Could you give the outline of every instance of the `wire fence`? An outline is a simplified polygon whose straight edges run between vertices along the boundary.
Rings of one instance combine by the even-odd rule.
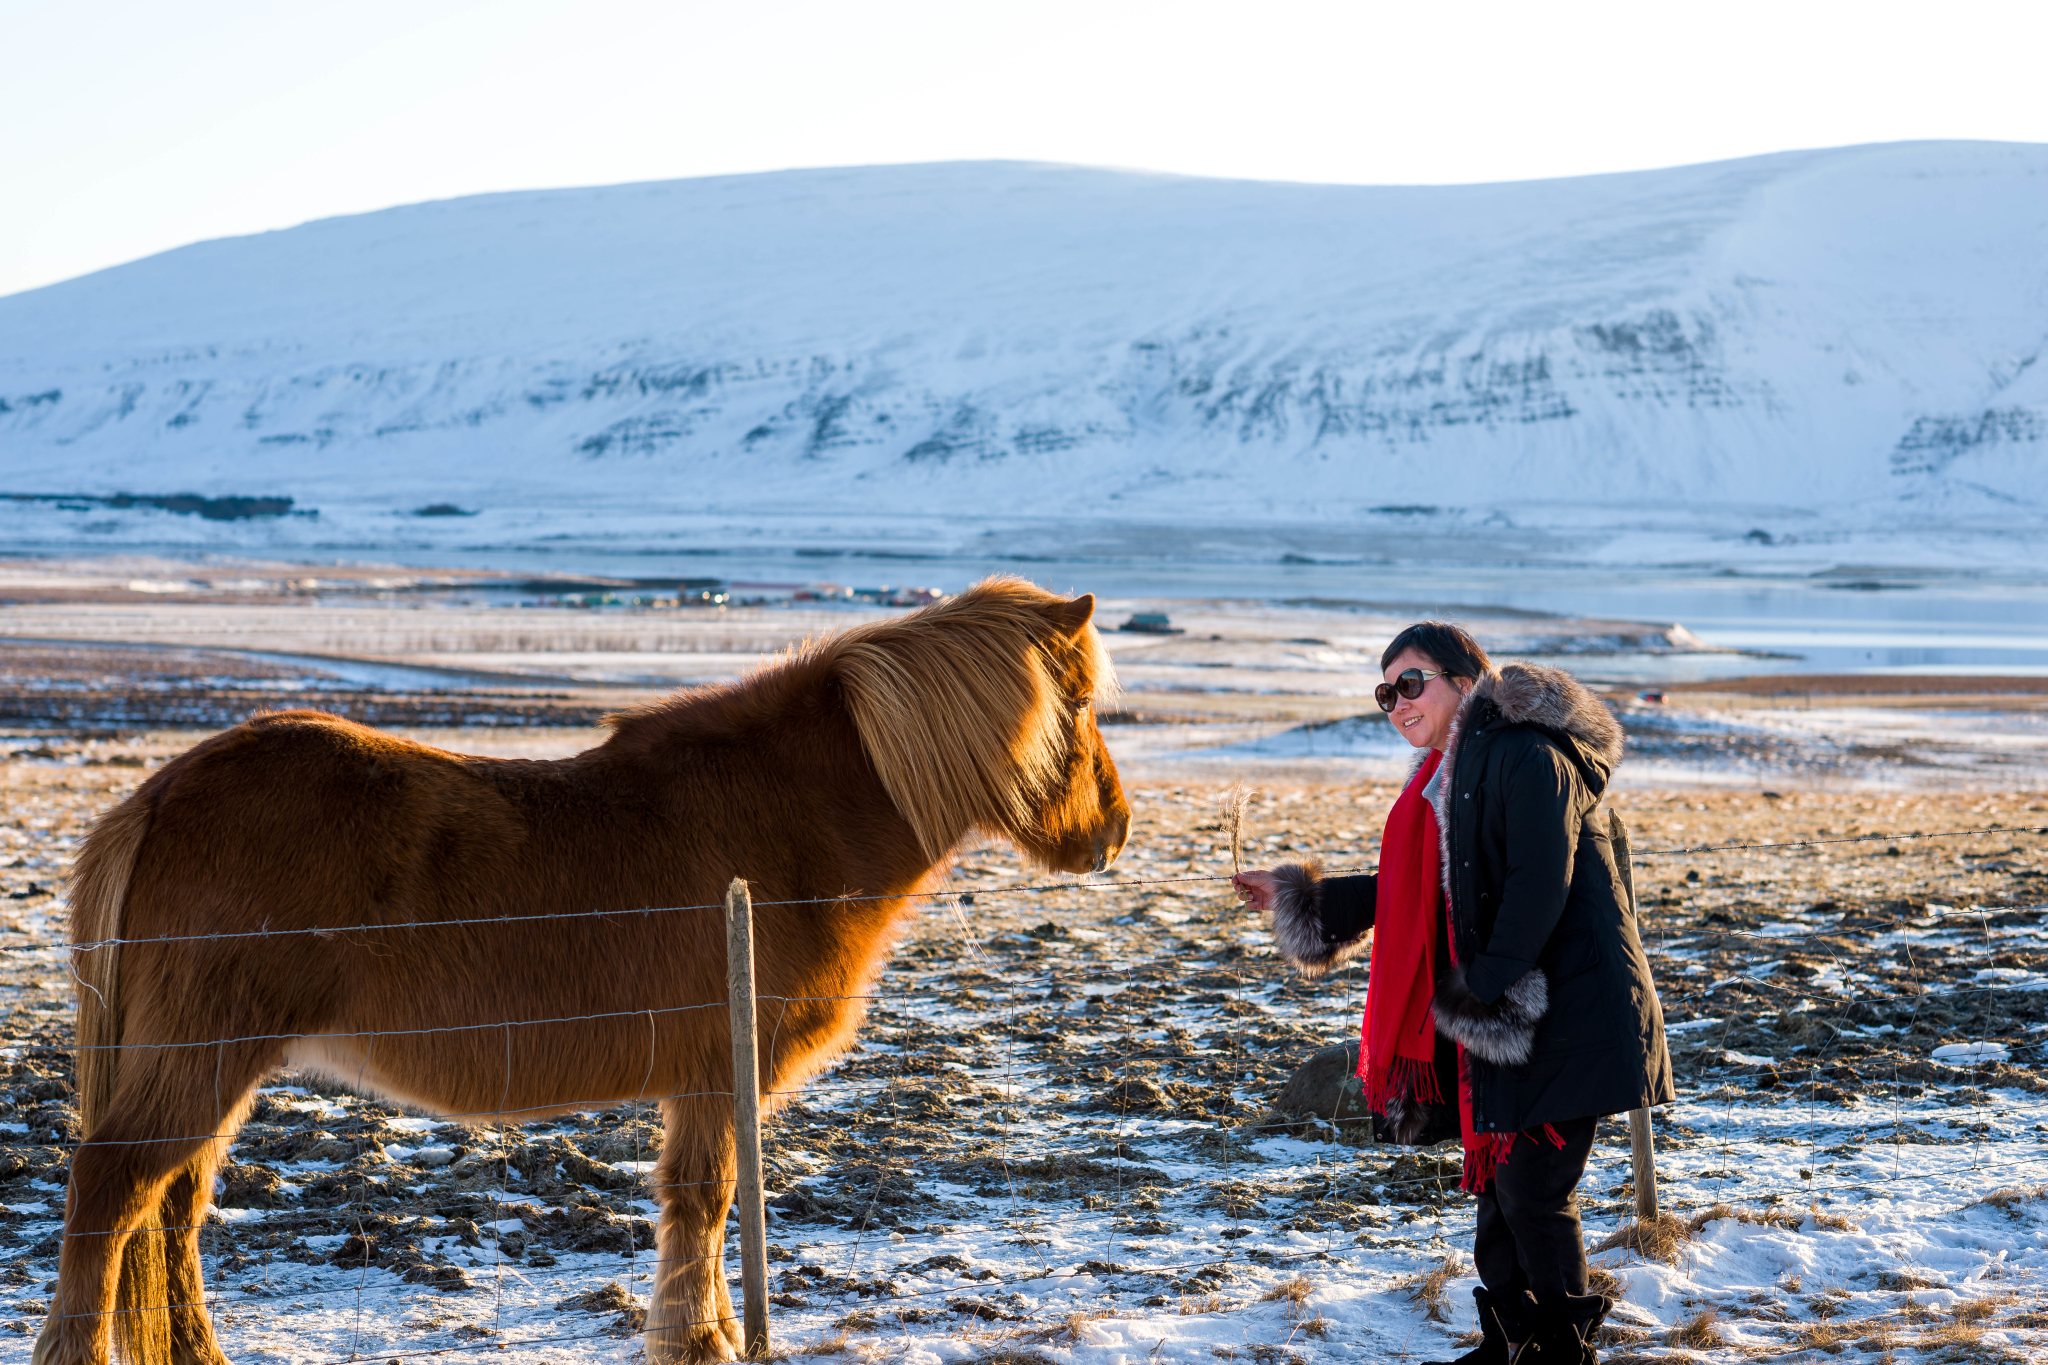
[[[318,1172],[299,1162],[300,1207],[257,1210],[234,1204],[199,1223],[159,1228],[160,1234],[215,1233],[219,1241],[204,1305],[217,1316],[285,1294],[297,1301],[354,1299],[349,1351],[331,1362],[441,1357],[510,1349],[549,1349],[637,1330],[647,1307],[638,1286],[657,1296],[677,1268],[716,1259],[723,1276],[726,1251],[687,1256],[663,1249],[658,1229],[662,1209],[695,1189],[730,1189],[734,1179],[687,1180],[642,1159],[637,1143],[650,1114],[685,1101],[732,1101],[732,1087],[703,1087],[641,1094],[622,1104],[615,1098],[559,1098],[525,1108],[505,1106],[437,1116],[439,1126],[497,1125],[496,1136],[465,1133],[458,1144],[470,1148],[452,1164],[467,1171],[468,1188],[432,1190],[432,1176],[394,1189],[393,1178],[420,1174],[415,1167],[380,1176],[382,1166],[403,1167],[382,1149],[393,1144],[375,1104],[325,1102],[347,1116],[353,1131],[329,1139],[355,1147],[350,1161],[320,1160]],[[1009,1134],[997,1147],[935,1163],[955,1186],[970,1174],[985,1179],[975,1198],[979,1218],[943,1223],[948,1240],[1005,1238],[1028,1249],[1049,1245],[1055,1233],[1100,1230],[1102,1257],[1076,1263],[1080,1273],[1169,1288],[1188,1295],[1203,1294],[1200,1272],[1219,1263],[1215,1256],[1144,1259],[1161,1248],[1131,1215],[1159,1208],[1157,1176],[1136,1145],[1189,1137],[1207,1141],[1223,1174],[1210,1181],[1209,1207],[1231,1220],[1273,1196],[1240,1181],[1238,1167],[1248,1146],[1275,1132],[1298,1132],[1305,1125],[1345,1140],[1347,1163],[1362,1149],[1373,1150],[1369,1117],[1358,1114],[1245,1116],[1233,1100],[1220,1117],[1179,1121],[1167,1137],[1159,1112],[1128,1101],[1128,1088],[1163,1067],[1206,1062],[1205,1084],[1214,1086],[1236,1052],[1210,1038],[1195,1043],[1190,1029],[1181,1041],[1141,1038],[1127,1022],[1109,1048],[1084,1061],[1020,1060],[1016,1050],[1031,1018],[1045,1010],[1053,993],[1070,998],[1078,977],[1076,970],[1036,969],[1006,972],[981,985],[1000,993],[963,1005],[959,991],[897,986],[888,976],[873,990],[842,995],[758,996],[762,1005],[838,1004],[882,1009],[931,1031],[947,1026],[985,1041],[997,1033],[1004,1039],[1001,1057],[964,1064],[953,1060],[954,1044],[910,1041],[899,1045],[894,1075],[883,1064],[891,1054],[871,1045],[854,1063],[804,1086],[766,1087],[765,1098],[840,1117],[859,1105],[903,1107],[903,1085],[952,1074],[971,1087],[989,1090],[1003,1108],[1026,1115],[1037,1106],[1047,1114],[1074,1108],[1076,1092],[1097,1087],[1097,1110],[1111,1115],[1106,1132],[1100,1125],[1077,1131],[1064,1143],[1056,1125],[1008,1120]],[[1687,1099],[1691,1109],[1718,1102],[1719,1131],[1679,1143],[1680,1149],[1718,1153],[1724,1169],[1737,1162],[1748,1129],[1734,1118],[1736,1103],[1753,1104],[1759,1087],[1818,1107],[1831,1080],[1827,1072],[1847,1060],[1846,1043],[1873,1037],[1853,1016],[1878,1007],[1918,1010],[1937,1000],[1991,1000],[2005,994],[2043,991],[2048,979],[1945,984],[1914,990],[1862,989],[1851,980],[1859,974],[1834,943],[1839,931],[1824,928],[1767,934],[1738,928],[1713,932],[1748,943],[1816,946],[1834,958],[1834,980],[1820,984],[1743,973],[1714,985],[1737,983],[1822,1026],[1797,1060],[1730,1060],[1735,1019],[1708,1021],[1722,1027],[1715,1048],[1724,1061],[1701,1065],[1715,1085]],[[1019,1334],[1056,1334],[1067,1329],[1047,1305],[1003,1300],[998,1295],[1042,1291],[1055,1281],[1053,1258],[1042,1253],[1029,1273],[998,1274],[961,1264],[958,1282],[908,1290],[878,1270],[861,1279],[863,1253],[871,1255],[885,1229],[895,1236],[905,1221],[891,1211],[890,1200],[918,1163],[933,1164],[928,1144],[892,1150],[887,1137],[866,1156],[873,1186],[864,1203],[837,1196],[830,1226],[855,1233],[851,1241],[819,1246],[821,1260],[844,1262],[837,1272],[813,1265],[784,1272],[777,1300],[812,1306],[808,1295],[854,1304],[853,1318],[886,1305],[904,1314],[929,1301],[944,1301],[938,1311]],[[561,1264],[554,1251],[589,1257],[605,1254],[547,1245],[551,1215],[586,1215],[607,1244],[623,1240],[624,1292],[584,1308],[619,1314],[613,1325],[591,1331],[525,1334],[503,1327],[504,1314],[568,1309],[573,1301],[534,1288],[529,1272]],[[215,1048],[288,1040],[373,1042],[410,1035],[502,1032],[507,1036],[506,1091],[510,1095],[513,1030],[646,1018],[649,1022],[649,1076],[653,1074],[654,1025],[661,1018],[729,1008],[728,999],[410,1029],[379,1029],[320,1034],[256,1034],[119,1046],[136,1050]],[[1154,888],[1218,887],[1231,879],[1218,874],[1167,877],[1112,878],[936,890],[904,896],[854,896],[758,902],[758,906],[833,906],[865,901],[912,899],[1013,913],[1050,895],[1127,896]],[[476,929],[542,920],[587,921],[724,910],[722,903],[629,910],[597,910],[489,918],[281,929],[238,934],[112,938],[74,945],[6,945],[12,951],[84,954],[116,946],[173,945],[296,934],[369,936],[400,930]],[[495,1326],[473,1340],[417,1343],[398,1337],[401,1285],[410,1281],[421,1295],[434,1293],[436,1275],[449,1287],[478,1289],[467,1272],[478,1267],[491,1271]],[[1911,1083],[1904,1057],[1892,1055],[1891,1182],[1937,1188],[2040,1164],[2024,1156],[1988,1159],[1981,1131],[1972,1145],[1969,1162],[1911,1171],[1903,1169],[1902,1150],[1925,1143],[1910,1140],[1902,1102]],[[558,1142],[575,1152],[582,1130],[550,1118],[522,1133],[514,1126],[536,1111],[575,1113],[602,1106],[618,1107],[634,1134],[634,1155],[624,1165],[586,1160],[581,1181],[562,1164]],[[1830,845],[2000,835],[2048,834],[2048,828],[1994,826],[1980,829],[1905,832],[1816,839],[1633,850],[1636,859]],[[1402,1201],[1413,1194],[1418,1204],[1442,1207],[1456,1203],[1456,1172],[1439,1159],[1432,1171],[1400,1175],[1398,1166],[1382,1166],[1368,1183],[1373,1203]],[[354,1284],[296,1284],[285,1290],[266,1286],[278,1258],[357,1271]],[[2048,1038],[2001,1038],[2003,1057],[1950,1069],[1953,1083],[1993,1078],[2001,1062],[2037,1053]],[[818,1223],[804,1220],[805,1180],[783,1179],[786,1212],[774,1226],[784,1244]],[[1798,1129],[1817,1176],[1822,1146],[1846,1125],[1815,1108]],[[1317,1244],[1277,1254],[1268,1246],[1258,1263],[1270,1269],[1328,1257],[1341,1250],[1333,1236]],[[120,1140],[120,1145],[217,1142],[224,1156],[231,1137],[222,1123],[205,1132]],[[1083,1208],[1054,1213],[1038,1205],[1072,1198],[1078,1172],[1101,1188],[1082,1197]],[[489,1266],[456,1264],[450,1246],[467,1240],[477,1252],[489,1243]],[[1814,1197],[1855,1187],[1854,1179],[1801,1181],[1801,1194]],[[662,1324],[679,1332],[736,1321],[722,1314]],[[1183,1024],[1223,1026],[1227,1019],[1192,1009],[1178,1015]],[[124,1310],[82,1309],[56,1304],[60,1316],[93,1317]],[[1076,1080],[1083,1073],[1114,1076],[1110,1100],[1102,1101],[1100,1080]],[[589,1261],[574,1268],[593,1281],[614,1278]],[[1126,963],[1118,994],[1144,984]],[[1864,1152],[1887,1144],[1875,1134],[1847,1145]],[[1344,1178],[1333,1160],[1326,1187],[1333,1198]],[[1994,943],[1994,930],[1980,908],[1981,932],[1986,945]],[[265,1121],[262,1135],[243,1130],[242,1142],[265,1138],[278,1123]],[[331,1250],[310,1246],[307,1236],[339,1240]],[[38,1252],[58,1237],[108,1235],[90,1230],[47,1237]],[[303,1202],[311,1191],[332,1202],[310,1209]],[[271,1102],[266,1117],[273,1121],[291,1108]],[[83,1142],[74,1138],[54,1145],[74,1154]],[[1075,1255],[1068,1237],[1059,1254],[1063,1262]],[[1245,991],[1227,986],[1219,988],[1226,1000]],[[1220,1083],[1226,1100],[1235,1089],[1226,1076]],[[520,1162],[548,1164],[546,1171],[523,1169]],[[1129,1265],[1114,1259],[1135,1252],[1139,1258]],[[795,1263],[790,1252],[776,1258],[777,1264]],[[1717,1178],[1712,1194],[1719,1199],[1724,1180]],[[481,1226],[475,1216],[486,1212],[493,1215]],[[1668,943],[1652,957],[1669,955]],[[1367,870],[1343,867],[1332,874]]]

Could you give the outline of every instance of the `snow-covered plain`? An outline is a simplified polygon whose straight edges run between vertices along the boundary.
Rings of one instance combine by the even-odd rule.
[[[1347,553],[1651,563],[1741,555],[1798,562],[2021,563],[2048,494],[2048,146],[1948,142],[1864,146],[1551,182],[1420,188],[1233,182],[1016,162],[856,168],[492,195],[399,208],[179,250],[0,300],[0,493],[279,496],[319,514],[235,521],[88,501],[0,503],[9,542],[266,546],[878,547],[904,553]],[[414,516],[436,502],[476,515]]]

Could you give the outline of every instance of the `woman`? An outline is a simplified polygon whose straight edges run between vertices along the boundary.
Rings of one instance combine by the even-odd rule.
[[[1423,753],[1385,823],[1377,875],[1324,878],[1312,863],[1243,873],[1234,884],[1250,906],[1271,911],[1277,948],[1305,974],[1316,975],[1373,945],[1359,1069],[1367,1101],[1397,1142],[1435,1141],[1434,1132],[1462,1137],[1465,1187],[1477,1196],[1475,1299],[1485,1340],[1457,1365],[1503,1365],[1534,1348],[1545,1365],[1591,1365],[1593,1332],[1612,1303],[1586,1292],[1588,1271],[1576,1198],[1599,1117],[1674,1099],[1659,1004],[1635,925],[1625,830],[1599,803],[1624,747],[1619,725],[1598,700],[1563,671],[1518,662],[1497,670],[1471,635],[1449,623],[1423,622],[1402,631],[1384,651],[1377,700],[1398,732]]]

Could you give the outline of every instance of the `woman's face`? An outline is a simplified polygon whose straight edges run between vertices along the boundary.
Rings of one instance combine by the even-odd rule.
[[[1439,676],[1429,679],[1418,698],[1399,697],[1388,719],[1413,747],[1442,749],[1449,737],[1451,723],[1460,704],[1469,682]],[[1403,671],[1413,668],[1428,672],[1438,671],[1435,663],[1411,648],[1395,658],[1384,670],[1385,681],[1392,684]]]

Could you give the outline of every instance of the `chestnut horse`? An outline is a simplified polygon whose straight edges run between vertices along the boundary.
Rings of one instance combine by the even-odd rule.
[[[973,831],[1006,838],[1044,868],[1076,873],[1105,868],[1125,842],[1130,813],[1090,705],[1114,683],[1086,596],[1065,601],[1017,579],[993,579],[939,605],[811,643],[733,685],[696,689],[611,719],[608,739],[561,762],[500,760],[454,755],[310,710],[259,716],[179,755],[94,827],[78,860],[71,899],[84,1140],[73,1160],[57,1293],[33,1365],[104,1365],[116,1340],[130,1365],[225,1365],[204,1306],[198,1240],[218,1161],[266,1074],[290,1065],[445,1115],[502,1115],[513,1121],[660,1096],[666,1136],[656,1171],[659,1258],[646,1326],[650,1362],[731,1361],[741,1345],[721,1262],[734,1165],[722,892],[736,875],[754,889],[764,1095],[789,1092],[848,1045],[910,893],[934,885],[956,846]]]

